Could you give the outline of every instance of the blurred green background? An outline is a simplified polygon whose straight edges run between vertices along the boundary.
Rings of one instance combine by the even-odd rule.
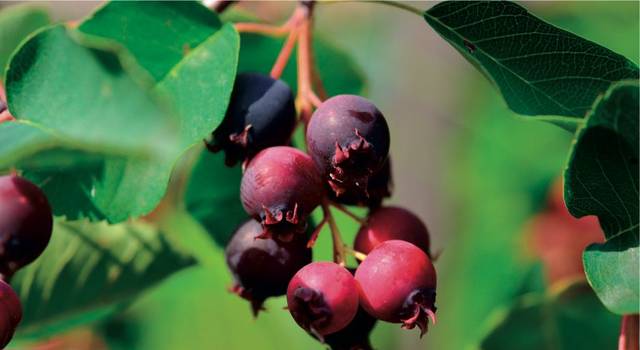
[[[376,349],[476,349],[499,308],[509,304],[518,292],[534,261],[522,243],[521,230],[528,218],[540,208],[550,184],[562,173],[572,135],[555,126],[518,117],[511,113],[489,82],[417,16],[378,4],[364,3],[318,4],[316,29],[353,57],[367,78],[366,96],[376,102],[389,121],[392,134],[391,155],[393,159],[395,190],[390,202],[411,209],[427,223],[432,235],[433,250],[443,252],[436,264],[439,276],[438,305],[438,322],[421,341],[416,331],[404,331],[397,325],[379,323],[371,338]],[[132,304],[126,311],[114,319],[95,326],[92,334],[87,330],[76,331],[66,341],[76,340],[76,348],[151,349],[319,349],[323,348],[296,326],[286,311],[284,298],[268,300],[267,311],[254,320],[247,303],[226,291],[231,282],[225,266],[222,249],[212,246],[201,248],[213,263],[180,272]],[[552,23],[611,49],[638,63],[639,39],[638,2],[558,2],[520,2],[535,14]],[[267,20],[280,21],[287,17],[295,3],[289,2],[249,2],[240,5]],[[57,20],[78,19],[100,4],[90,2],[43,3]],[[314,254],[316,259],[330,260],[330,236],[324,231]],[[339,216],[344,239],[351,242],[357,226],[346,217]],[[434,2],[411,2],[412,6],[425,9]]]

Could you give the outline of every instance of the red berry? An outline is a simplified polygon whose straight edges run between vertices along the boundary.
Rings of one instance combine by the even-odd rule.
[[[382,207],[370,213],[366,224],[361,227],[354,241],[354,249],[365,254],[367,254],[376,247],[382,243],[389,240],[402,240],[413,244],[422,249],[425,253],[430,254],[430,239],[428,231],[423,222],[413,213],[403,208],[402,207]]]
[[[360,299],[362,307],[372,316],[385,321],[395,323],[403,323],[403,328],[411,329],[417,326],[421,329],[421,336],[427,331],[427,321],[429,317],[435,324],[436,271],[430,259],[424,251],[410,243],[398,240],[391,240],[383,243],[372,250],[356,270],[355,278],[360,285]]]
[[[242,73],[237,76],[229,106],[222,124],[214,131],[212,143],[206,145],[213,153],[224,149],[226,157],[225,163],[231,167],[240,160],[250,158],[263,149],[274,146],[285,145],[289,140],[296,123],[296,113],[293,94],[288,85],[284,81],[274,79],[267,75],[256,73]]]
[[[287,299],[288,307],[295,321],[303,328],[321,340],[327,335],[339,331],[347,326],[353,319],[357,313],[359,302],[357,283],[350,272],[340,265],[329,262],[314,262],[302,268],[290,281],[287,292]]]
[[[366,99],[355,95],[340,95],[331,98],[324,102],[313,114],[309,122],[306,134],[309,151],[329,185],[338,197],[354,191],[358,196],[366,196],[369,178],[380,169],[387,158],[389,150],[390,136],[387,124],[382,114],[373,103]]]
[[[53,220],[50,206],[43,192],[35,185],[21,177],[9,175],[0,177],[0,274],[8,278],[21,267],[35,260],[44,250],[48,244],[52,231]]]
[[[6,282],[0,280],[0,348],[4,348],[9,343],[12,338],[16,328],[22,319],[22,308],[18,296]]]
[[[227,264],[233,275],[235,280],[233,291],[242,297],[250,301],[255,315],[260,311],[265,298],[286,294],[288,283],[299,269],[311,262],[312,254],[311,250],[306,247],[307,240],[303,237],[298,237],[290,242],[280,242],[270,239],[256,239],[256,236],[262,234],[262,227],[260,223],[251,219],[238,228],[225,250]]]
[[[310,157],[301,151],[291,147],[279,146],[265,149],[255,156],[248,165],[243,176],[241,184],[241,198],[243,206],[247,213],[252,216],[263,224],[264,231],[260,238],[273,237],[282,241],[291,240],[295,234],[300,234],[304,232],[307,218],[310,214],[321,202],[323,195],[323,189],[320,176]]]

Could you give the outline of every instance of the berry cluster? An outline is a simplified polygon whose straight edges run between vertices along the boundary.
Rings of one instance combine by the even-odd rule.
[[[19,269],[35,260],[44,250],[48,244],[52,231],[53,220],[50,206],[43,192],[36,186],[23,178],[12,175],[0,176],[0,348],[4,348],[10,341],[22,317],[22,308],[19,298],[8,283],[11,276]]]
[[[390,133],[385,117],[372,102],[359,96],[339,95],[318,104],[309,118],[299,118],[305,123],[308,154],[288,145],[296,123],[293,94],[284,82],[261,74],[239,74],[227,114],[221,127],[214,132],[208,148],[214,152],[225,151],[228,166],[242,160],[244,172],[241,183],[240,195],[243,207],[251,218],[237,229],[226,249],[227,263],[236,283],[231,290],[249,301],[256,316],[261,309],[267,297],[286,295],[288,308],[294,320],[312,336],[336,349],[370,349],[369,334],[377,320],[401,324],[406,329],[419,327],[423,335],[429,319],[435,324],[436,273],[430,257],[430,242],[428,230],[419,218],[403,208],[382,206],[383,198],[390,196],[391,168],[389,159]],[[332,206],[363,222],[352,248],[343,245],[330,210]],[[313,262],[311,249],[321,228],[328,222],[333,233],[335,262]],[[313,230],[309,229],[309,215],[318,207],[322,207],[325,217]],[[369,207],[367,220],[360,219],[345,208],[344,204]],[[350,252],[362,263],[355,269],[345,269],[344,252]]]

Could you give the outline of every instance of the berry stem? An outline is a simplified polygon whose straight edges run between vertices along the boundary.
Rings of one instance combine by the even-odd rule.
[[[622,320],[620,334],[619,339],[618,350],[639,350],[639,329],[639,314],[633,315],[623,315]]]
[[[354,3],[362,2],[369,3],[386,5],[388,6],[397,8],[417,15],[421,17],[423,16],[424,11],[414,7],[397,1],[381,0],[317,0],[318,3],[326,4],[347,3],[351,2]]]
[[[275,79],[280,79],[281,76],[285,68],[289,61],[292,52],[296,44],[298,33],[297,28],[293,28],[290,32],[281,50],[271,71],[270,76]]]
[[[240,22],[234,24],[236,30],[240,33],[250,33],[276,37],[281,37],[289,33],[291,26],[289,22],[281,26],[276,26],[268,24],[247,22]]]
[[[362,225],[366,225],[366,220],[362,219],[352,212],[347,208],[341,204],[332,201],[331,205],[351,218]]]
[[[322,205],[324,216],[329,224],[332,235],[333,244],[334,262],[344,267],[346,262],[345,255],[345,245],[342,240],[339,230],[334,218],[331,213],[329,203],[325,200]]]
[[[311,248],[314,246],[319,234],[324,226],[327,222],[327,216],[325,215],[322,220],[315,228],[311,235],[309,240],[307,244],[307,248]]]
[[[313,106],[316,108],[318,108],[322,103],[323,102],[321,98],[312,91],[311,90],[308,94],[308,98]]]
[[[354,256],[354,258],[360,261],[364,261],[366,259],[367,255],[361,252],[355,250],[348,246],[349,245],[344,245],[344,247],[343,247],[345,251],[353,256]]]
[[[298,39],[298,101],[300,109],[300,117],[306,124],[311,116],[313,105],[309,98],[309,95],[312,91],[311,68],[311,59],[312,55],[311,50],[312,31],[311,30],[312,22],[310,17],[310,13],[306,7],[300,7],[306,9],[307,14],[300,27],[300,33]]]

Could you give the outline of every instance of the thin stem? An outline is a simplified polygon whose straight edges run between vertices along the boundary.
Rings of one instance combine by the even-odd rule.
[[[352,212],[347,208],[341,204],[335,202],[331,202],[332,207],[333,206],[350,217],[354,220],[362,225],[366,225],[366,220],[363,219],[359,217]]]
[[[298,39],[298,101],[300,109],[300,115],[302,120],[306,123],[311,116],[312,108],[312,104],[309,98],[309,94],[312,90],[310,69],[311,65],[311,41],[312,37],[311,28],[311,19],[307,17],[303,21],[300,26],[300,31]]]
[[[2,112],[0,112],[0,123],[12,121],[16,120],[15,119],[9,112],[10,111],[6,110]]]
[[[361,252],[355,250],[347,245],[346,245],[343,247],[345,251],[353,256],[354,256],[354,258],[360,261],[364,261],[366,259],[367,255]]]
[[[324,215],[328,222],[332,235],[333,245],[334,261],[344,267],[346,263],[345,254],[345,245],[342,240],[338,227],[331,213],[328,201],[325,201],[322,205]]]
[[[618,350],[639,350],[639,314],[634,315],[624,315],[622,318],[620,334],[619,339]]]
[[[281,76],[288,63],[296,43],[298,32],[297,28],[293,28],[290,32],[278,56],[270,73],[271,77],[278,80]]]
[[[321,98],[312,91],[310,91],[307,97],[311,103],[315,108],[319,108],[323,101]]]
[[[268,36],[281,37],[289,33],[291,25],[287,23],[281,26],[276,26],[268,24],[247,22],[241,22],[233,24],[239,33],[249,33],[266,35]]]
[[[319,224],[315,227],[307,244],[307,248],[312,248],[315,244],[319,235],[319,234],[324,226],[326,224],[328,220],[326,214],[325,216]]]
[[[368,3],[381,4],[400,9],[404,10],[417,15],[421,17],[423,16],[424,11],[409,5],[399,2],[395,1],[375,0],[317,0],[317,2],[322,4],[324,3],[328,4],[343,3],[356,2],[354,3],[364,2]]]

